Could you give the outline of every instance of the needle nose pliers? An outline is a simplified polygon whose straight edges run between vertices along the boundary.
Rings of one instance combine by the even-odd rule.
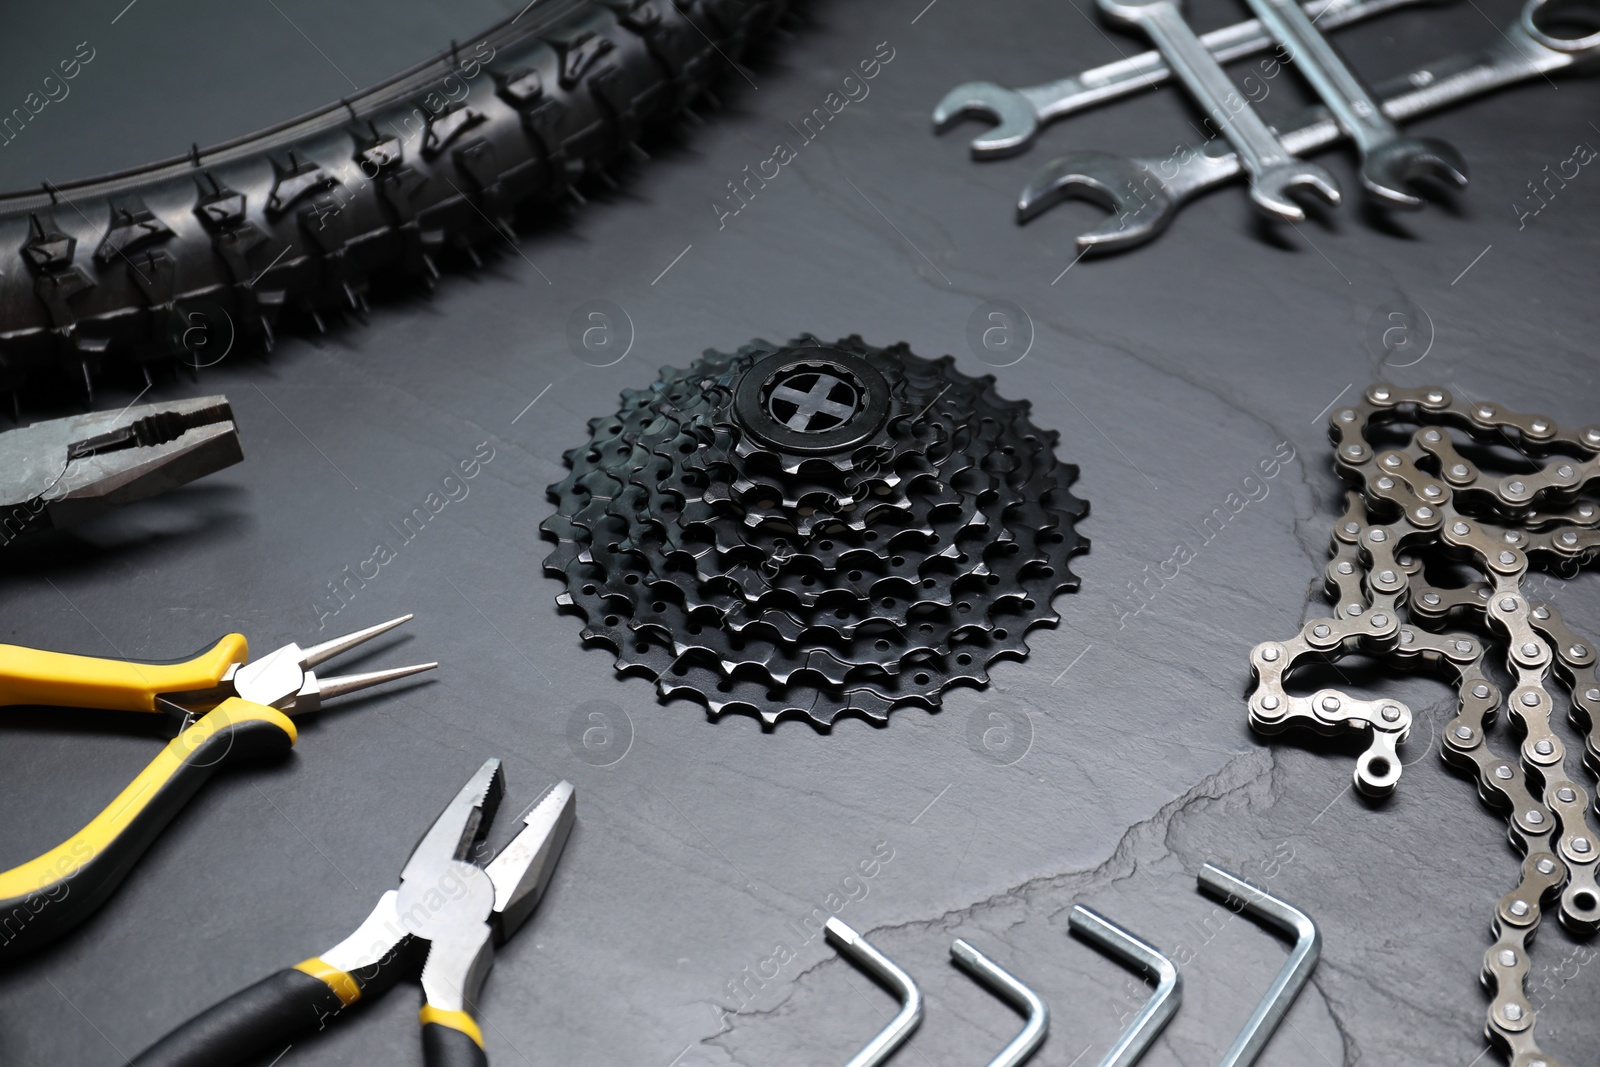
[[[437,667],[429,663],[321,679],[311,668],[413,618],[409,615],[305,648],[291,642],[251,662],[245,637],[233,633],[187,660],[160,663],[105,659],[0,644],[0,705],[48,705],[168,715],[178,732],[161,753],[88,825],[59,846],[0,875],[0,960],[36,948],[70,929],[104,902],[163,828],[218,768],[234,760],[285,754],[298,738],[291,716],[318,710],[324,700]]]
[[[229,1067],[274,1051],[358,1001],[382,993],[420,964],[422,1038],[426,1067],[488,1067],[481,1030],[471,1012],[493,962],[493,946],[508,939],[532,913],[548,885],[575,821],[575,787],[563,780],[526,814],[522,830],[491,860],[483,840],[505,791],[500,760],[488,759],[434,821],[402,869],[399,886],[383,893],[373,911],[346,940],[318,955],[252,984],[179,1026],[131,1061],[130,1067]]]

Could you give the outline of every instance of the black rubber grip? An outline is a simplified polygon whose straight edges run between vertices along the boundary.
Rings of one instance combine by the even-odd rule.
[[[289,1043],[307,1031],[319,1029],[344,1009],[339,997],[324,981],[293,968],[282,970],[216,1004],[166,1035],[131,1061],[131,1067],[227,1067]]]
[[[425,1067],[489,1067],[486,1053],[470,1036],[459,1030],[433,1023],[424,1023],[422,1029]]]

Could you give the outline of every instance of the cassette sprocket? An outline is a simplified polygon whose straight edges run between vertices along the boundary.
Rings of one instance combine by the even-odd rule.
[[[1088,506],[1069,491],[1078,470],[1055,459],[1056,435],[1033,426],[1026,402],[1000,398],[991,375],[974,379],[956,370],[953,359],[924,360],[902,345],[877,348],[854,336],[829,344],[807,334],[783,346],[758,340],[730,355],[710,350],[683,370],[667,367],[648,389],[624,391],[619,412],[590,422],[591,441],[565,455],[571,473],[547,491],[557,510],[541,527],[556,544],[545,569],[568,584],[557,602],[584,617],[583,639],[612,649],[618,672],[650,676],[664,697],[687,696],[703,704],[713,717],[732,710],[756,715],[769,727],[784,717],[804,717],[823,730],[847,713],[879,722],[903,704],[937,709],[946,688],[987,685],[990,664],[1027,655],[1026,632],[1058,621],[1052,599],[1079,586],[1069,559],[1089,546],[1074,526]]]

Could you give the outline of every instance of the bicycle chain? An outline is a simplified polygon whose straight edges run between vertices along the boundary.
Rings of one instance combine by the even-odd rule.
[[[1585,736],[1585,763],[1600,776],[1600,692],[1595,645],[1573,633],[1552,604],[1529,598],[1521,587],[1534,560],[1576,569],[1600,555],[1600,507],[1577,495],[1600,482],[1600,424],[1571,430],[1546,417],[1506,411],[1493,404],[1457,400],[1444,389],[1373,385],[1359,403],[1333,411],[1330,421],[1339,474],[1355,487],[1335,528],[1326,582],[1337,613],[1309,620],[1290,640],[1262,642],[1250,654],[1256,685],[1248,700],[1251,726],[1265,735],[1302,725],[1326,734],[1370,729],[1371,741],[1354,768],[1356,788],[1380,797],[1392,791],[1402,772],[1397,747],[1410,734],[1413,713],[1396,699],[1360,700],[1331,687],[1303,697],[1289,694],[1284,680],[1298,664],[1364,653],[1399,666],[1441,668],[1454,677],[1460,707],[1445,730],[1440,753],[1448,765],[1473,775],[1484,802],[1509,810],[1509,840],[1524,854],[1520,882],[1498,902],[1481,978],[1491,997],[1484,1034],[1518,1067],[1566,1067],[1565,1062],[1541,1050],[1534,1036],[1535,1010],[1524,994],[1531,944],[1547,899],[1558,896],[1558,919],[1580,937],[1600,929],[1599,838],[1589,818],[1589,794],[1565,772],[1566,748],[1550,726],[1554,703],[1546,683],[1554,673],[1571,694],[1571,721]],[[1489,476],[1468,456],[1487,446],[1511,446],[1537,468],[1531,472]],[[1467,563],[1486,579],[1460,588],[1437,588],[1424,577],[1425,561]],[[1502,705],[1525,736],[1515,760],[1491,750],[1488,733]],[[1402,422],[1418,426],[1403,446],[1379,448],[1367,434]],[[1485,670],[1493,644],[1502,653],[1512,691],[1504,694]],[[1489,634],[1433,629],[1452,618],[1475,624]],[[1464,454],[1447,430],[1462,430],[1472,445]]]
[[[993,661],[1027,655],[1026,632],[1059,620],[1050,608],[1054,596],[1078,585],[1067,560],[1088,546],[1073,527],[1088,507],[1069,492],[1077,470],[1054,459],[1055,436],[1032,426],[1025,403],[1000,399],[990,377],[968,378],[947,358],[923,361],[903,345],[876,349],[855,336],[827,345],[807,334],[782,347],[758,341],[728,356],[711,350],[682,371],[667,367],[649,389],[624,391],[618,414],[591,422],[589,445],[566,453],[570,476],[549,489],[558,511],[542,527],[558,543],[544,565],[569,586],[557,601],[585,616],[583,638],[613,649],[618,672],[652,676],[664,698],[682,694],[704,703],[713,717],[733,710],[758,715],[767,726],[786,716],[804,716],[823,729],[846,712],[880,722],[898,705],[937,708],[946,687],[985,684]]]

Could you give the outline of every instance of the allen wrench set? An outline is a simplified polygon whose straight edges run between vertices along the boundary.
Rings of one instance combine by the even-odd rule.
[[[1221,1059],[1218,1067],[1248,1067],[1258,1058],[1310,976],[1320,956],[1321,935],[1314,921],[1301,910],[1209,862],[1197,876],[1200,888],[1294,939],[1290,955]],[[1077,904],[1068,917],[1072,932],[1155,982],[1155,991],[1099,1062],[1099,1067],[1133,1067],[1179,1010],[1184,982],[1176,964],[1157,948],[1098,913]],[[886,1062],[920,1025],[925,1008],[921,991],[908,973],[847,924],[833,916],[825,926],[827,939],[843,956],[900,1000],[900,1011],[847,1063],[846,1067],[876,1067]],[[1019,1067],[1044,1043],[1051,1015],[1042,997],[966,941],[958,938],[951,946],[951,960],[1026,1016],[1024,1028],[988,1063],[988,1067]]]

